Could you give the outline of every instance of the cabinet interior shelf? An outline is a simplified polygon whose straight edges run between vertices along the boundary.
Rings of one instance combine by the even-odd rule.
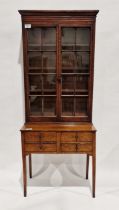
[[[72,67],[63,67],[62,65],[62,69],[65,70],[89,70],[89,67],[74,67],[76,66]]]
[[[43,49],[45,50],[33,49],[34,50],[29,49],[26,51],[31,52],[56,52],[56,50],[47,50]]]
[[[73,94],[75,95],[71,94],[73,95],[69,94],[71,95],[60,95],[63,97],[88,97],[88,93],[87,95],[79,95]]]
[[[48,49],[50,50],[46,49],[41,49],[43,50],[35,49],[29,49],[26,51],[31,52],[56,52],[56,50],[52,50]],[[63,50],[63,49],[60,51],[65,52],[90,52],[90,50],[69,50],[71,49]]]
[[[47,70],[48,71],[48,70],[56,70],[56,67],[47,67],[47,68],[41,68],[41,67],[28,67],[29,70],[39,70],[39,71]],[[72,71],[81,71],[82,70],[82,71],[89,71],[89,68],[82,68],[83,67],[75,68],[75,67],[74,68],[70,68],[70,67],[68,68],[61,67],[62,70],[67,70],[68,71],[68,70],[72,70]],[[85,73],[88,74],[88,72],[79,72],[79,73],[84,73],[85,74]],[[73,73],[77,73],[77,72],[73,72]],[[39,73],[39,72],[38,73]],[[66,72],[65,72],[66,73]],[[72,72],[71,73],[72,73]]]
[[[73,118],[77,118],[77,116],[83,118],[87,118],[88,116],[89,115],[85,115],[80,113],[76,115],[70,115],[69,113],[69,116],[65,115],[63,115],[61,116],[67,118],[68,121],[68,118],[73,117]],[[66,142],[65,144],[67,144]]]
[[[91,74],[89,73],[61,73],[61,75],[86,75],[87,76]]]
[[[82,93],[86,92],[87,94],[88,90],[86,89],[62,89],[62,92],[67,92],[65,93],[69,92],[67,93],[73,92],[76,94],[78,92],[84,92]],[[43,92],[49,92],[49,93],[57,91],[54,89],[51,90],[47,89],[43,89]],[[30,90],[31,93],[34,92],[32,93],[37,92],[42,92],[42,89],[37,89],[33,90]],[[75,91],[76,92],[74,92],[74,91]]]
[[[90,50],[68,50],[70,49],[64,50],[63,49],[60,51],[65,52],[90,52]]]
[[[73,95],[69,94],[71,95],[60,95],[63,97],[88,97],[88,95],[77,95],[73,94],[75,95],[71,94]],[[48,95],[34,94],[29,94],[29,96],[33,96],[46,97],[56,97],[56,95]]]
[[[89,76],[91,74],[89,73],[61,73],[61,75],[68,75],[66,76],[71,75],[79,75],[84,76],[82,75],[86,76]],[[29,75],[56,75],[56,73],[45,73],[43,72],[39,73],[33,72],[35,73],[28,72]]]
[[[46,67],[48,68],[44,67],[46,68],[42,67],[42,68],[38,66],[30,67],[29,65],[29,70],[53,70],[51,69],[55,70],[57,68],[55,67]]]
[[[30,90],[30,92],[43,92],[41,91],[46,92],[56,92],[56,90],[54,89],[49,89],[51,90],[47,89],[36,89],[34,90]]]
[[[56,97],[56,95],[47,95],[35,94],[29,94],[29,96],[33,96],[46,97]]]
[[[56,75],[56,73],[43,73],[45,72],[39,73],[34,73],[28,72],[29,75]]]
[[[56,47],[56,44],[50,44],[52,43],[48,44],[44,44],[46,45],[35,43],[29,43],[28,46],[30,47],[34,47],[32,46],[37,47],[43,48],[41,47]]]
[[[74,92],[74,90],[75,90],[75,94],[77,92],[86,92],[87,94],[88,90],[87,89],[70,89],[71,90],[67,89],[62,89],[62,92]]]

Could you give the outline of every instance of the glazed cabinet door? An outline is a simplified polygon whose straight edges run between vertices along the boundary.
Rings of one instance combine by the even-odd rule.
[[[40,27],[32,27],[28,29],[27,30],[27,68],[28,78],[27,76],[28,82],[28,91],[27,96],[28,104],[27,111],[28,109],[28,114],[30,117],[31,121],[47,120],[51,118],[55,118],[56,116],[56,72],[57,74],[56,65],[56,50],[57,52],[56,45],[56,27],[48,26],[44,26]]]
[[[26,52],[25,81],[26,89],[25,87],[26,95],[26,115],[27,120],[32,122],[36,121],[89,121],[92,119],[90,118],[92,103],[92,94],[93,72],[92,61],[91,63],[93,49],[92,46],[92,31],[91,27],[87,26],[80,26],[80,24],[74,26],[70,25],[62,26],[59,23],[55,26],[34,26],[25,29],[25,48]]]
[[[82,121],[87,121],[89,116],[88,117],[89,111],[88,109],[89,105],[89,89],[90,67],[90,28],[88,27],[71,27],[67,26],[69,27],[61,27],[61,119],[64,121],[70,120],[77,121],[77,120]]]

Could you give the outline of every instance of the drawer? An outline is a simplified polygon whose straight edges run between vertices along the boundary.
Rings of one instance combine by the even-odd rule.
[[[35,143],[43,142],[47,142],[45,143],[49,142],[53,142],[53,143],[57,141],[56,136],[56,132],[26,132],[25,135],[25,143],[30,143],[37,142]]]
[[[76,152],[74,153],[78,152],[82,153],[80,152],[84,153],[88,152],[91,153],[93,149],[93,144],[90,142],[82,142],[78,143],[79,142],[75,143],[62,143],[61,146],[61,152]]]
[[[61,142],[76,142],[76,132],[62,132],[61,135]]]
[[[76,152],[76,144],[74,143],[62,143],[61,146],[61,152]]]
[[[35,143],[31,143],[33,144],[27,143],[25,145],[25,151],[28,152],[56,152],[57,151],[57,147],[55,142],[54,144],[52,143],[53,144],[48,143],[50,144],[46,143],[48,144],[42,143],[43,144]]]
[[[92,141],[93,139],[93,133],[91,132],[78,132],[78,136],[77,141]]]
[[[93,148],[93,143],[89,142],[81,142],[77,144],[77,152],[84,152],[82,153],[88,152],[92,152]]]

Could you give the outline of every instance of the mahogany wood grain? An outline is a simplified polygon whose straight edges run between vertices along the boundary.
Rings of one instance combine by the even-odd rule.
[[[47,144],[49,143],[45,144],[41,143],[43,144],[40,143],[39,145],[39,143],[35,144],[36,143],[32,144],[27,143],[29,144],[25,144],[25,151],[28,152],[33,152],[31,153],[38,152],[36,153],[45,152],[56,152],[57,149],[56,144]]]
[[[56,132],[61,131],[73,131],[90,132],[95,132],[96,130],[96,129],[93,125],[92,123],[74,123],[76,122],[67,123],[69,122],[65,123],[59,123],[61,122],[54,123],[50,122],[48,123],[25,123],[23,127],[22,126],[21,131],[29,132],[32,131],[32,132],[37,131],[58,131]]]
[[[94,16],[95,17],[99,11],[100,10],[19,10],[19,13],[23,16],[62,16],[60,17],[69,16],[71,17],[76,16],[84,16],[84,18],[87,17],[92,16],[90,17]]]
[[[76,140],[76,132],[61,132],[61,140],[60,138],[61,143],[64,142],[64,143],[71,142],[75,142]]]
[[[85,153],[92,152],[93,149],[92,144],[91,142],[82,142],[78,143],[77,147],[77,151],[82,152],[87,152]]]
[[[89,156],[92,156],[92,196],[95,197],[96,173],[96,129],[92,123],[92,115],[93,93],[94,67],[94,60],[95,38],[95,30],[96,16],[99,11],[97,10],[69,10],[71,11],[63,10],[19,10],[22,20],[23,51],[24,71],[24,81],[25,103],[25,123],[21,129],[22,158],[23,168],[23,178],[24,196],[27,197],[27,176],[26,157],[28,154],[29,162],[29,175],[32,179],[32,161],[31,154],[87,154],[86,163],[86,179],[88,179],[89,163]],[[55,29],[56,41],[56,46],[55,53],[56,60],[55,73],[56,77],[55,81],[56,85],[55,93],[56,101],[55,112],[54,116],[44,115],[43,110],[44,106],[41,111],[42,115],[31,112],[30,98],[31,96],[35,97],[40,96],[39,94],[34,96],[31,93],[29,78],[33,78],[33,73],[29,74],[32,68],[29,63],[29,52],[33,53],[33,49],[29,51],[29,27],[30,25],[25,24],[31,24],[31,29],[36,29],[40,28],[42,36],[43,34],[42,29],[50,27]],[[79,111],[80,114],[76,115],[76,99],[74,98],[74,105],[73,115],[67,113],[66,109],[63,116],[62,99],[62,78],[63,80],[62,67],[63,60],[62,55],[63,50],[62,37],[63,27],[68,28],[78,28],[89,29],[90,33],[89,50],[89,65],[88,69],[89,71],[85,74],[80,76],[86,75],[87,79],[84,79],[84,87],[86,84],[87,89],[85,95],[86,111]],[[72,75],[72,82],[76,82],[76,78]],[[49,107],[52,109],[51,103],[47,104],[47,110]],[[70,107],[70,101],[67,105],[67,109],[71,108]],[[71,99],[71,94],[68,92],[67,96]],[[42,98],[43,96],[43,81],[42,83]],[[74,92],[75,98],[76,88],[76,83]],[[35,70],[40,68],[35,65]],[[42,62],[42,74],[43,72],[43,60]],[[41,35],[41,42],[43,42],[43,38]],[[40,78],[41,71],[38,75],[39,79]],[[75,43],[76,41],[76,33],[75,35]],[[41,103],[44,103],[44,98]],[[81,95],[77,96],[81,98]],[[37,53],[41,51],[37,51]]]
[[[37,143],[50,142],[48,143],[53,142],[57,143],[56,142],[56,138],[57,140],[56,136],[56,132],[39,132],[41,131],[37,132],[39,131],[35,132],[29,131],[30,132],[25,132],[25,143]]]

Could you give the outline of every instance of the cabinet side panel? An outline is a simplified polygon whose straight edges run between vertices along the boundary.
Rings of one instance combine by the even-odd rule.
[[[23,64],[24,68],[23,70],[24,72],[24,92],[25,96],[24,94],[25,100],[25,122],[28,122],[28,112],[29,108],[28,93],[28,85],[27,70],[28,72],[27,64],[28,66],[27,61],[27,35],[26,31],[24,27],[24,22],[22,19],[22,35],[23,51],[23,62],[24,66]]]

